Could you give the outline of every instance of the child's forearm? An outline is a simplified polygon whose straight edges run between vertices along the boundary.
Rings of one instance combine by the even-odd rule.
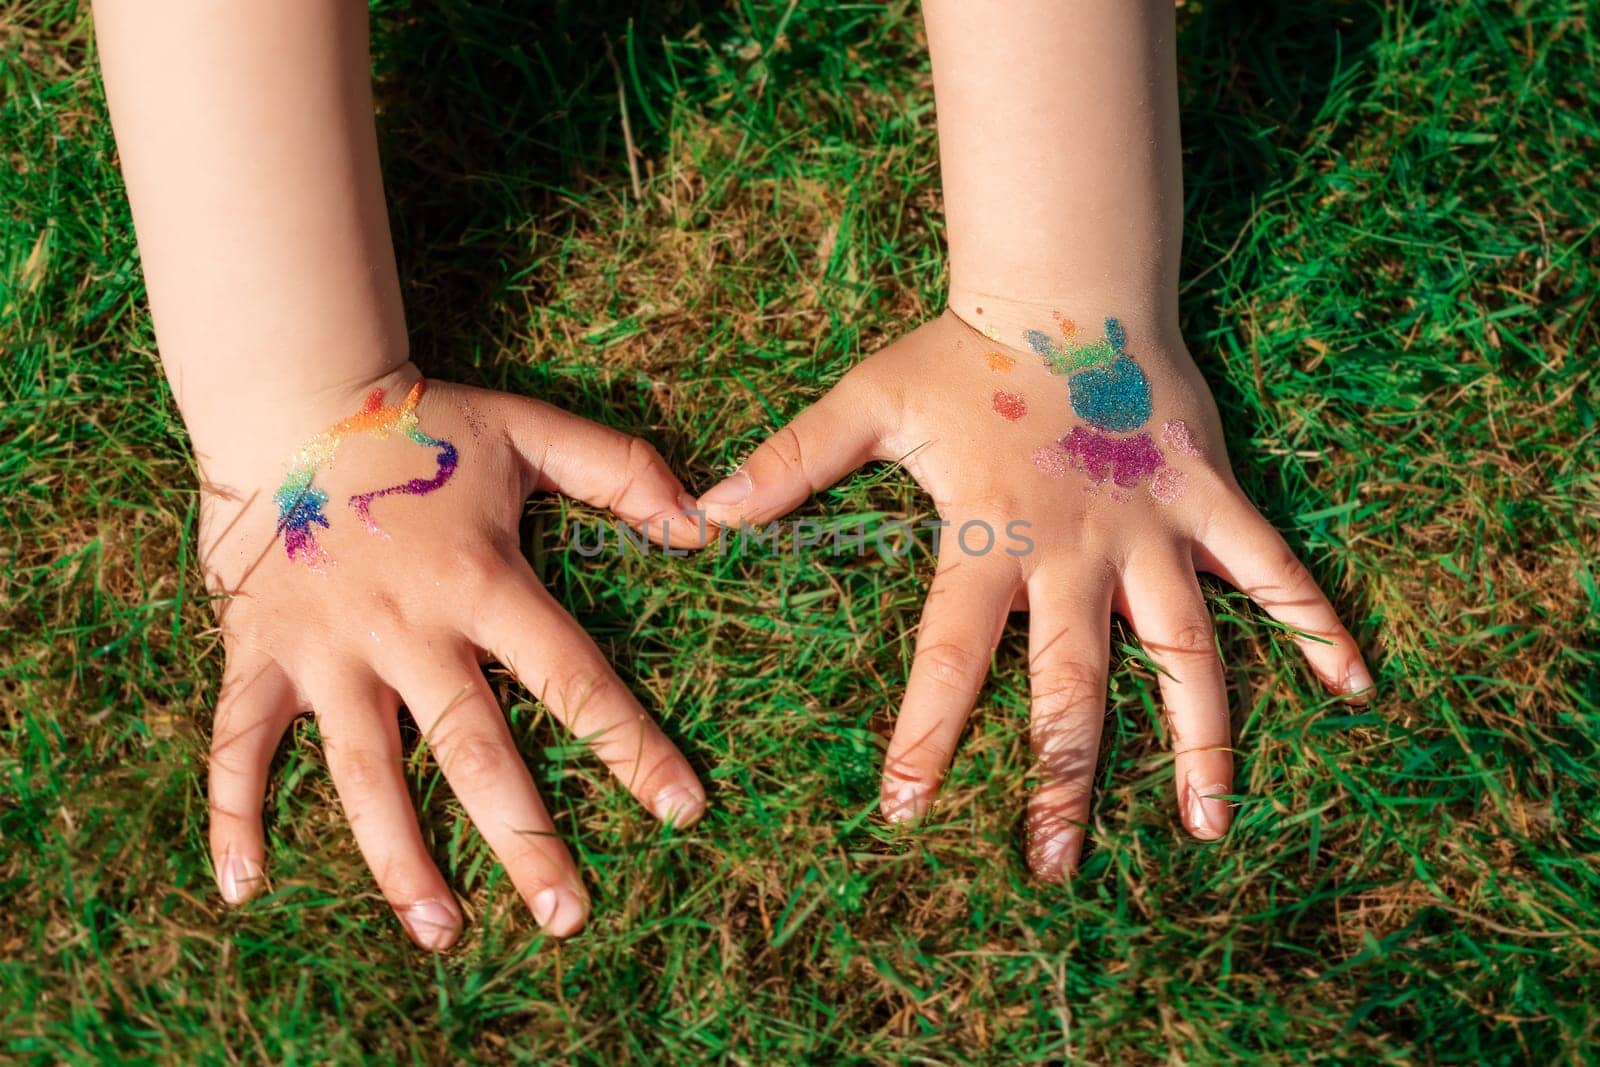
[[[96,31],[112,118],[132,207],[162,362],[202,462],[222,472],[249,462],[252,449],[283,432],[306,396],[356,390],[405,364],[406,332],[382,191],[370,90],[366,8],[359,0],[277,0],[258,4],[214,3],[203,0],[95,0]]]
[[[974,327],[996,329],[1009,341],[1057,308],[1068,314],[1114,314],[1147,328],[1174,329],[1182,211],[1173,3],[1166,0],[928,0],[924,8],[934,74],[951,272],[950,308]]]

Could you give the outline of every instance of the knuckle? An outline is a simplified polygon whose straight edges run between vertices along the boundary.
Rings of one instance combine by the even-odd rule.
[[[659,452],[653,445],[639,437],[629,437],[626,471],[633,478],[645,477],[660,474],[666,470],[666,464]]]
[[[389,762],[383,754],[370,749],[362,748],[344,749],[333,747],[328,750],[329,761],[336,778],[336,786],[353,794],[369,794],[382,788],[389,780]]]
[[[1193,620],[1181,624],[1174,628],[1164,643],[1161,650],[1170,655],[1182,658],[1210,657],[1215,655],[1214,632],[1208,621]]]
[[[450,561],[446,580],[475,602],[482,602],[482,595],[503,585],[505,565],[502,559],[493,553],[472,552]]]
[[[209,773],[213,779],[221,777],[240,777],[250,773],[258,755],[248,741],[249,736],[246,731],[228,735],[214,734],[208,757]]]
[[[999,532],[1004,532],[1007,523],[1025,512],[1015,493],[999,488],[990,488],[964,503],[965,515],[951,526],[958,531],[968,523],[982,523]]]
[[[658,453],[648,442],[636,437],[629,437],[622,475],[605,506],[612,511],[621,509],[641,479],[650,475],[655,465],[662,463]]]
[[[804,453],[800,437],[791,424],[787,424],[774,433],[767,443],[768,454],[780,464],[791,475],[805,477]]]
[[[581,726],[581,717],[605,708],[624,698],[625,690],[620,681],[608,670],[585,670],[569,673],[555,685],[555,698],[576,731]],[[596,740],[610,743],[609,736]],[[607,735],[620,732],[614,729],[607,731]]]
[[[1291,552],[1282,563],[1279,571],[1285,592],[1300,599],[1320,599],[1320,586],[1307,566]]]
[[[488,733],[468,731],[450,737],[443,747],[442,762],[449,776],[469,781],[497,779],[510,768],[511,754],[501,738]]]
[[[977,687],[988,667],[987,655],[981,658],[972,650],[956,642],[940,641],[925,646],[918,651],[916,661],[928,683],[951,692],[966,692]]]
[[[1064,660],[1032,667],[1030,675],[1036,719],[1054,721],[1067,711],[1095,702],[1103,702],[1105,688],[1104,673],[1090,665],[1075,660]]]

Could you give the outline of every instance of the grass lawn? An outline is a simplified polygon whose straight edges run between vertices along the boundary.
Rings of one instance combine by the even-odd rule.
[[[0,709],[0,1060],[132,1061],[1017,1062],[1339,1058],[1409,1062],[1595,1062],[1600,1041],[1600,676],[1596,393],[1600,11],[1584,0],[1278,3],[1187,0],[1180,16],[1187,196],[1184,326],[1221,403],[1240,480],[1328,587],[1377,669],[1382,698],[1362,709],[1325,698],[1284,634],[1228,589],[1210,585],[1233,701],[1243,804],[1225,842],[1197,845],[1178,825],[1154,675],[1127,633],[1117,628],[1092,850],[1070,888],[1032,883],[1018,849],[1028,771],[1023,627],[1013,622],[934,819],[907,832],[876,817],[878,770],[932,563],[785,554],[585,559],[568,550],[576,508],[530,506],[524,547],[705,776],[713,813],[687,833],[658,829],[528,695],[496,672],[524,753],[596,897],[591,927],[563,946],[545,941],[426,759],[410,765],[426,836],[470,914],[462,945],[441,959],[411,949],[359,859],[309,723],[284,742],[267,803],[270,892],[237,912],[221,905],[205,848],[204,752],[222,654],[194,562],[196,487],[179,420],[160,375],[85,7],[67,0],[0,0]],[[416,357],[428,373],[538,395],[653,440],[689,483],[705,488],[862,356],[940,309],[944,283],[931,89],[915,4],[775,0],[547,3],[374,1],[374,38],[385,168]],[[801,514],[873,522],[932,514],[904,471],[879,467],[817,497]],[[630,176],[618,89],[639,154]]]

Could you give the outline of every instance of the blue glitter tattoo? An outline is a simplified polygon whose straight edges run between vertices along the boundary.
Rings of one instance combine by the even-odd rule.
[[[1069,467],[1079,470],[1096,486],[1107,483],[1122,491],[1149,480],[1152,497],[1167,504],[1184,494],[1185,474],[1165,463],[1165,455],[1148,432],[1138,432],[1153,415],[1149,380],[1126,350],[1126,333],[1118,318],[1105,318],[1103,338],[1080,342],[1072,341],[1078,327],[1058,311],[1054,315],[1064,338],[1058,345],[1039,330],[1026,330],[1024,339],[1051,373],[1066,378],[1071,409],[1090,426],[1073,426],[1070,432],[1049,446],[1034,449],[1032,461],[1045,477],[1061,478]],[[1164,438],[1170,447],[1189,455],[1197,452],[1184,423],[1168,422]]]
[[[1105,323],[1106,338],[1114,350],[1119,355],[1123,353],[1126,342],[1125,332],[1118,319],[1114,318],[1106,318]]]
[[[1129,432],[1142,426],[1151,416],[1151,399],[1147,379],[1136,363],[1126,356],[1121,356],[1106,367],[1081,371],[1069,377],[1069,389],[1072,408],[1081,418],[1099,428],[1114,432]]]

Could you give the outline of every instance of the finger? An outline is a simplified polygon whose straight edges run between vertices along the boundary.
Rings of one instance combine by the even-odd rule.
[[[925,603],[907,689],[887,751],[880,804],[886,818],[897,823],[921,817],[931,803],[987,674],[1019,580],[1014,566],[988,556],[974,557],[950,549],[944,554]]]
[[[412,939],[422,948],[440,952],[455,942],[463,925],[459,908],[424,843],[403,773],[401,744],[397,721],[397,699],[374,677],[357,679],[345,677],[307,686],[324,741],[329,770],[356,841],[383,894]]]
[[[687,826],[701,817],[706,809],[706,795],[690,765],[615,673],[589,635],[554,600],[524,563],[513,564],[514,572],[475,616],[473,639],[488,650],[575,735],[584,740],[642,804],[664,822]]]
[[[504,423],[519,454],[537,474],[537,489],[556,492],[611,511],[627,523],[642,526],[650,539],[679,548],[702,547],[707,541],[706,523],[689,513],[696,504],[655,448],[643,440],[535,400],[506,396],[500,398]]]
[[[1330,690],[1363,700],[1369,697],[1374,683],[1357,644],[1312,575],[1279,533],[1251,507],[1242,501],[1213,521],[1195,552],[1196,564],[1248,595],[1273,618],[1295,632],[1295,640],[1315,673]]]
[[[209,762],[210,845],[221,895],[231,904],[243,903],[262,889],[265,855],[262,814],[268,771],[278,744],[299,709],[294,687],[275,664],[260,658],[240,667],[231,660],[224,676],[214,720]]]
[[[1031,740],[1041,780],[1028,805],[1028,856],[1031,869],[1042,878],[1063,881],[1078,865],[1089,819],[1095,770],[1106,709],[1111,589],[1109,575],[1086,568],[1039,568],[1030,578],[1030,680],[1032,693]]]
[[[413,662],[396,686],[421,729],[457,798],[504,868],[542,928],[555,937],[570,936],[583,926],[589,907],[578,873],[525,767],[497,703],[477,667],[465,653],[446,662]]]
[[[1192,834],[1207,841],[1224,835],[1231,819],[1230,805],[1223,797],[1232,791],[1231,731],[1227,694],[1211,621],[1189,557],[1175,547],[1134,559],[1122,579],[1124,609],[1145,651],[1159,669],[1158,684],[1172,734],[1178,797],[1184,822]]]
[[[880,435],[872,412],[866,406],[867,390],[860,389],[848,375],[830,391],[759,445],[735,473],[699,497],[699,503],[713,523],[730,527],[742,522],[758,525],[787,513],[817,491],[831,485],[875,455]]]

